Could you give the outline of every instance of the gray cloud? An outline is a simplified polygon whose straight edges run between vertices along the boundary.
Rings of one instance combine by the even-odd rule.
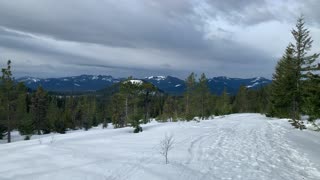
[[[181,77],[192,71],[206,73],[210,76],[218,75],[237,76],[271,76],[275,62],[274,52],[261,42],[259,46],[259,39],[248,39],[247,42],[241,39],[241,32],[245,29],[252,32],[253,37],[258,37],[260,33],[259,24],[276,21],[290,25],[292,10],[301,7],[302,11],[310,10],[308,16],[315,21],[319,14],[315,7],[320,5],[314,0],[307,0],[303,7],[299,1],[287,0],[283,0],[276,6],[277,2],[272,0],[237,0],[227,1],[209,0],[205,1],[189,0],[142,0],[138,1],[120,0],[101,0],[85,1],[71,0],[57,3],[53,0],[43,0],[15,1],[0,1],[0,52],[6,58],[15,58],[19,66],[16,73],[20,75],[32,73],[36,76],[50,75],[45,71],[37,71],[33,67],[37,65],[43,69],[49,69],[51,75],[63,76],[67,73],[74,74],[83,72],[90,73],[115,73],[110,75],[121,76],[134,75],[138,76],[164,73]],[[278,27],[266,24],[265,32]],[[294,6],[283,9],[290,1]],[[279,9],[283,11],[283,15],[279,15]],[[271,38],[275,34],[269,34]],[[27,59],[30,63],[24,63]]]

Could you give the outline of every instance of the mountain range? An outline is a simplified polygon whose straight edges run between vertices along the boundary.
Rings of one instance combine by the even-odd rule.
[[[39,86],[41,86],[48,91],[59,92],[84,92],[95,91],[109,87],[122,81],[127,78],[115,78],[111,76],[101,75],[79,75],[81,76],[76,76],[57,78],[44,78],[24,77],[16,79],[19,82],[23,82],[28,88],[35,89]],[[248,78],[245,79],[241,78],[230,78],[222,76],[218,77],[208,78],[208,85],[212,93],[219,94],[223,92],[224,88],[226,88],[228,93],[235,95],[241,85],[245,86],[250,89],[256,89],[262,87],[271,83],[271,80],[262,77]],[[185,81],[176,77],[168,76],[152,76],[139,79],[140,80],[151,83],[161,90],[168,94],[179,95],[185,92],[186,88]]]

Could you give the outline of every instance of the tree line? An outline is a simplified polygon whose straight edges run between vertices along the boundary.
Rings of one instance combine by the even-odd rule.
[[[22,83],[15,82],[11,71],[11,61],[8,61],[7,66],[2,69],[0,99],[1,103],[0,108],[0,139],[7,137],[8,142],[11,142],[11,131],[17,130],[28,139],[34,134],[64,133],[68,130],[73,130],[82,129],[87,130],[100,124],[105,128],[109,122],[113,124],[114,128],[118,128],[130,126],[134,128],[134,133],[142,132],[141,124],[148,123],[152,118],[161,121],[191,120],[197,117],[200,119],[205,119],[212,115],[222,115],[239,112],[252,112],[265,113],[267,109],[267,87],[256,90],[250,90],[243,86],[240,88],[239,93],[235,96],[229,95],[225,89],[221,96],[211,94],[205,74],[202,74],[198,80],[195,73],[191,73],[186,80],[187,88],[186,92],[180,96],[174,96],[163,93],[152,84],[141,80],[133,80],[132,76],[126,80],[115,85],[111,88],[99,93],[83,95],[61,94],[53,94],[46,91],[41,87],[33,91],[29,89]]]

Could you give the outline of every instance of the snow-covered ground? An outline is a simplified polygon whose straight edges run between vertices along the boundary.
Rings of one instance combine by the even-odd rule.
[[[0,180],[8,180],[88,180],[135,179],[165,179],[174,180],[201,179],[205,180],[210,179],[216,180],[221,179],[269,180],[273,179],[286,180],[320,180],[320,133],[309,131],[300,131],[295,129],[285,120],[270,119],[258,114],[235,114],[227,116],[198,122],[159,123],[155,122],[145,125],[143,133],[133,134],[132,128],[114,129],[96,129],[86,132],[76,132],[64,135],[47,136],[43,138],[0,145]],[[169,153],[169,164],[165,164],[164,159],[159,152],[159,143],[166,134],[173,134],[175,141],[174,147]]]

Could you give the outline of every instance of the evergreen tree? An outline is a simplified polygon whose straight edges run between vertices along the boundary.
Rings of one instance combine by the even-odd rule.
[[[122,94],[118,93],[114,95],[113,95],[111,100],[111,104],[110,109],[111,107],[112,122],[115,128],[125,127],[125,120],[126,116],[125,111],[125,107],[122,105],[125,103],[126,99]]]
[[[270,106],[270,94],[271,90],[270,89],[270,85],[266,85],[268,86],[260,87],[260,89],[253,91],[249,91],[250,111],[250,112],[254,112],[258,113],[267,114],[269,110]],[[251,95],[250,96],[250,92],[255,92],[255,96]],[[255,99],[250,98],[251,97],[255,97]]]
[[[38,136],[39,135],[40,135],[42,130],[46,135],[46,133],[50,133],[50,127],[48,127],[46,116],[47,114],[48,102],[48,98],[47,94],[41,86],[40,86],[35,93],[32,98],[31,106],[31,110],[33,114],[33,122],[36,128]]]
[[[191,120],[195,115],[193,105],[194,107],[194,99],[195,95],[194,91],[196,86],[196,77],[195,73],[192,72],[187,78],[186,80],[186,84],[187,88],[184,96],[185,100],[185,117],[187,120]]]
[[[271,99],[272,105],[270,115],[282,118],[287,117],[291,117],[296,116],[294,109],[296,98],[296,85],[298,78],[296,75],[295,69],[296,64],[295,60],[293,56],[294,51],[292,43],[287,47],[285,55],[281,58],[276,67],[276,70],[273,76],[272,90]]]
[[[234,110],[232,111],[239,113],[249,112],[249,101],[247,89],[245,86],[240,86],[239,90],[235,98],[233,105]]]
[[[27,140],[30,139],[30,138],[34,131],[34,127],[32,123],[32,118],[31,113],[28,112],[28,99],[27,90],[24,84],[22,83],[18,83],[17,86],[18,95],[16,113],[16,117],[18,121],[16,126],[17,126],[19,131],[21,135],[26,135],[25,139]]]
[[[312,74],[317,68],[316,64],[314,63],[319,56],[319,54],[308,55],[308,52],[311,50],[313,41],[310,35],[309,29],[305,28],[305,26],[304,18],[300,17],[297,21],[296,27],[297,28],[292,30],[292,34],[295,40],[294,51],[294,57],[296,64],[295,68],[296,78],[297,76],[296,86],[294,94],[294,105],[293,110],[295,115],[293,116],[293,120],[296,121],[300,119],[301,108],[303,104],[303,95],[305,90],[303,87],[303,81],[307,78],[308,78],[307,74]]]
[[[152,86],[144,85],[144,82],[140,81],[136,82],[135,80],[132,80],[132,77],[129,77],[128,80],[123,82],[120,86],[120,93],[124,98],[125,96],[125,122],[124,122],[126,126],[128,123],[135,128],[134,132],[139,132],[143,130],[140,126],[141,122],[142,124],[143,114],[147,119],[148,107],[150,91],[152,90]],[[145,109],[141,111],[141,108]],[[142,107],[141,106],[142,103]]]
[[[178,106],[177,101],[175,96],[168,96],[164,104],[163,111],[163,113],[161,117],[164,121],[170,120],[168,121],[175,121],[178,117],[178,112],[177,108]]]
[[[208,85],[208,81],[205,74],[203,72],[200,78],[197,86],[195,92],[196,92],[197,100],[194,102],[197,102],[198,105],[195,107],[199,110],[197,110],[197,115],[202,119],[209,117],[211,114],[209,107],[210,102],[209,102],[211,94]]]
[[[60,109],[58,107],[58,101],[56,97],[51,97],[51,101],[49,103],[47,113],[47,118],[46,118],[48,123],[47,124],[52,130],[53,131],[59,133],[64,134],[66,130],[66,125],[65,121],[62,117],[61,115],[62,113]]]
[[[306,81],[305,82],[305,88],[304,105],[303,109],[305,113],[309,115],[309,120],[312,121],[316,120],[316,119],[320,118],[320,75],[316,74],[308,74],[308,77]],[[320,64],[319,67],[320,69]]]
[[[79,121],[77,121],[76,116],[78,112],[77,102],[74,96],[72,94],[71,97],[66,99],[67,100],[66,107],[67,108],[66,111],[68,111],[68,115],[69,114],[71,119],[70,124],[72,129],[77,129],[75,128],[80,127]]]
[[[3,121],[1,124],[0,131],[2,128],[2,131],[0,137],[6,135],[7,135],[7,140],[9,144],[11,141],[11,132],[14,127],[16,104],[18,95],[17,90],[12,77],[11,68],[11,63],[10,59],[7,63],[7,68],[3,68],[2,70],[1,85],[1,93],[2,91],[1,101],[3,112],[4,112],[6,117],[5,116],[6,121]],[[4,132],[3,129],[7,129]]]
[[[218,98],[216,106],[216,113],[214,114],[219,115],[223,115],[230,114],[232,109],[231,102],[231,100],[227,92],[226,88],[224,88],[224,90],[221,96],[219,97]]]
[[[300,115],[302,112],[304,106],[306,107],[310,105],[310,97],[308,100],[307,95],[310,88],[306,88],[308,83],[312,85],[312,80],[313,74],[317,69],[317,65],[314,63],[319,56],[319,54],[308,55],[308,53],[311,49],[312,45],[312,41],[309,30],[305,28],[304,20],[302,17],[297,20],[296,28],[292,30],[292,34],[295,40],[295,44],[290,44],[287,48],[284,56],[278,63],[273,79],[274,81],[272,87],[272,103],[271,114],[282,117],[291,117],[293,121],[293,125],[301,129],[303,127],[300,122]]]
[[[142,87],[143,103],[144,119],[143,123],[145,123],[149,122],[150,116],[150,106],[152,98],[153,97],[156,95],[156,91],[157,91],[156,87],[152,84],[151,83],[143,82],[141,89]]]

